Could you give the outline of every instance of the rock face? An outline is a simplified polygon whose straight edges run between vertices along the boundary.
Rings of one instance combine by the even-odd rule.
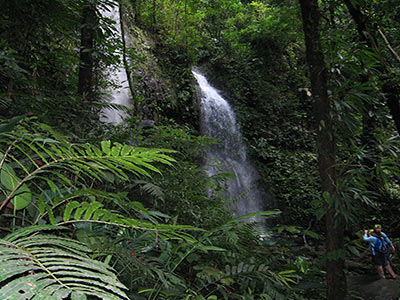
[[[364,300],[383,300],[396,299],[396,300],[400,298],[400,279],[392,280],[394,279],[377,279],[377,275],[373,274],[365,274],[367,275],[348,276],[348,285],[349,295],[351,295],[350,299],[360,299],[361,296]]]
[[[129,41],[126,46],[127,50],[128,72],[130,75],[131,86],[133,94],[133,106],[135,116],[141,119],[147,119],[154,120],[157,125],[164,122],[172,119],[177,123],[194,125],[192,126],[198,129],[198,108],[195,97],[194,82],[189,63],[183,59],[184,55],[180,55],[169,50],[167,46],[156,41],[150,33],[146,32],[139,27],[135,25],[134,11],[128,1],[124,1],[123,12],[123,18],[128,30]]]

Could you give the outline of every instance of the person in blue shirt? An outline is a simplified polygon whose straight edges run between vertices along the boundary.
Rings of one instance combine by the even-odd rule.
[[[378,224],[376,224],[372,232],[365,230],[363,237],[364,241],[370,242],[369,249],[372,255],[373,264],[377,267],[377,271],[380,278],[385,279],[384,267],[387,272],[391,275],[394,280],[398,277],[394,272],[389,262],[389,257],[390,253],[389,246],[394,253],[395,249],[393,244],[386,234],[381,231],[381,226]]]

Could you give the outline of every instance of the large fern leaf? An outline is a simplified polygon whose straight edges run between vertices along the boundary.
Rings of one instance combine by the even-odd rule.
[[[23,300],[60,299],[86,299],[86,296],[94,296],[101,299],[112,300],[128,299],[124,292],[125,286],[120,283],[111,267],[103,263],[89,258],[90,249],[76,241],[49,234],[41,233],[45,230],[58,230],[66,228],[56,226],[47,225],[28,227],[15,232],[0,240],[0,299],[14,300],[19,299]]]
[[[187,230],[200,231],[204,231],[204,229],[199,228],[188,225],[160,224],[155,224],[124,216],[118,213],[115,213],[103,207],[103,204],[97,201],[85,202],[72,201],[67,204],[64,213],[64,222],[58,224],[63,225],[82,222],[95,223],[135,229],[165,232],[176,235],[184,236],[183,231]]]
[[[154,197],[157,200],[164,202],[165,198],[165,197],[164,193],[160,187],[150,182],[149,182],[142,180],[136,180],[133,182],[139,186],[140,186],[141,190],[142,190],[147,193]]]
[[[0,190],[5,197],[4,201],[0,205],[0,212],[11,200],[15,206],[16,196],[23,200],[19,206],[23,208],[30,203],[25,199],[32,199],[28,188],[38,180],[42,182],[47,182],[51,190],[56,184],[67,186],[87,185],[95,180],[101,181],[117,177],[121,180],[129,180],[128,173],[140,176],[150,176],[150,171],[160,173],[155,164],[159,163],[169,165],[176,160],[165,154],[175,151],[164,149],[147,149],[118,144],[113,144],[109,141],[103,141],[99,147],[89,144],[74,144],[70,143],[46,125],[40,124],[33,124],[32,128],[27,128],[21,125],[14,131],[3,136],[0,140],[0,170],[4,170],[0,182]]]

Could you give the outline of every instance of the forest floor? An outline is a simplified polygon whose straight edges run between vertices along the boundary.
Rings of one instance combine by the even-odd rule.
[[[347,277],[348,287],[349,293],[353,297],[349,299],[380,300],[394,300],[400,299],[400,278],[395,280],[393,279],[378,279],[378,275],[371,273],[370,274],[358,275],[351,275]]]

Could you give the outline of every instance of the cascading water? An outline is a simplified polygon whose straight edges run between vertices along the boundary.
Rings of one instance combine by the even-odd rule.
[[[210,85],[205,77],[196,71],[192,71],[197,81],[199,90],[201,97],[201,120],[202,134],[216,138],[220,143],[214,146],[206,152],[206,168],[211,176],[219,172],[227,172],[235,174],[235,179],[228,181],[228,196],[231,200],[235,200],[230,208],[237,216],[264,210],[265,208],[268,195],[261,189],[257,187],[257,182],[259,178],[259,174],[247,157],[246,148],[233,111],[228,102],[220,96],[217,90]],[[212,163],[216,160],[223,165],[223,170],[216,169]]]
[[[109,70],[107,74],[109,81],[113,83],[114,87],[107,92],[107,103],[122,105],[128,107],[130,106],[131,93],[130,92],[128,77],[123,61],[123,52],[120,48],[118,51],[119,60],[119,64],[115,65],[113,69]],[[114,34],[117,39],[122,40],[122,27],[123,25],[120,19],[119,5],[115,5],[101,11],[102,16],[115,21],[115,26],[116,30]],[[125,111],[108,108],[102,111],[100,120],[104,122],[115,124],[120,124],[127,115]]]

